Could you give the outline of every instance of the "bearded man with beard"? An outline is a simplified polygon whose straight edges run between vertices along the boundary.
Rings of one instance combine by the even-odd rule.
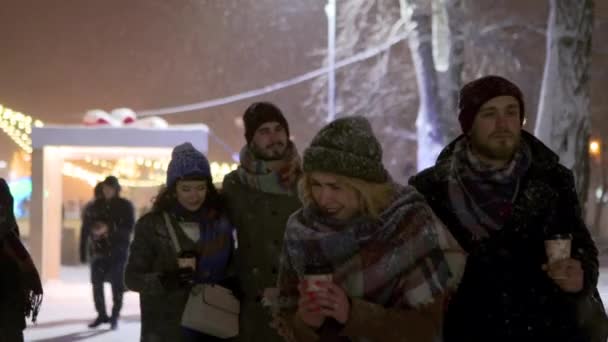
[[[560,164],[558,156],[541,142],[522,129],[525,115],[522,93],[516,85],[500,76],[486,76],[465,85],[460,92],[459,119],[463,134],[442,151],[434,166],[413,177],[410,181],[426,198],[430,205],[468,254],[467,264],[460,287],[449,303],[444,326],[444,341],[594,341],[605,322],[605,314],[597,292],[598,268],[598,252],[583,221],[572,172]],[[548,263],[544,242],[557,234],[571,237],[571,256],[563,260]]]
[[[295,145],[289,140],[289,126],[282,112],[274,104],[267,102],[258,102],[249,106],[243,116],[246,144],[241,151],[239,168],[226,176],[223,182],[222,191],[227,203],[230,218],[237,231],[237,244],[236,261],[239,284],[242,291],[239,336],[238,341],[283,341],[270,326],[271,320],[270,308],[278,294],[276,287],[279,257],[283,243],[283,236],[288,217],[302,205],[297,195],[297,182],[301,174],[301,160]]]

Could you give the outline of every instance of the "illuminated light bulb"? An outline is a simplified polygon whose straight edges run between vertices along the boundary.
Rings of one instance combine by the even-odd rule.
[[[599,141],[597,140],[592,140],[589,145],[589,151],[591,155],[597,156],[600,154],[601,150],[601,146]]]
[[[43,122],[39,120],[35,120],[34,122],[34,126],[39,128],[44,126]]]
[[[144,164],[146,167],[151,167],[152,163],[150,160],[146,160]]]

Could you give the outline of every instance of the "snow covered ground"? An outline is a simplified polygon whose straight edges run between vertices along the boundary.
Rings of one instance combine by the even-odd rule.
[[[131,292],[125,293],[121,320],[117,331],[110,330],[108,324],[102,326],[97,329],[89,329],[87,326],[96,316],[89,279],[89,266],[68,267],[64,265],[61,270],[60,280],[50,281],[44,285],[45,292],[44,301],[39,316],[37,325],[29,326],[25,333],[25,341],[52,342],[85,341],[112,342],[139,341],[140,323],[138,294]],[[110,286],[106,284],[106,305],[110,313],[112,303]]]
[[[89,271],[87,266],[71,267],[63,266],[61,272],[61,279],[45,283],[45,297],[37,325],[28,327],[25,333],[25,341],[52,342],[85,341],[110,342],[139,341],[140,321],[138,295],[132,292],[126,292],[122,317],[117,331],[109,331],[109,325],[103,325],[97,329],[89,329],[86,325],[96,317],[94,308],[89,280]],[[602,267],[599,284],[600,290],[604,303],[608,303],[608,257],[604,257],[602,261]],[[111,306],[111,293],[109,285],[106,285],[106,303],[110,312]]]

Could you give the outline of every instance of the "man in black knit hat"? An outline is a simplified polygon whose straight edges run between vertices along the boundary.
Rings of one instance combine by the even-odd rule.
[[[99,317],[89,324],[89,328],[95,328],[104,323],[110,323],[111,329],[117,329],[119,317],[123,302],[123,294],[125,289],[123,277],[131,235],[135,221],[133,205],[130,201],[120,196],[121,187],[117,178],[109,175],[101,184],[101,196],[95,199],[83,216],[83,225],[87,225],[86,236],[82,237],[88,245],[88,251],[91,264],[91,278],[95,307]],[[110,316],[107,315],[103,283],[108,280],[112,286],[113,307]]]
[[[424,195],[431,206],[469,255],[463,279],[457,292],[450,301],[445,319],[444,338],[446,342],[459,341],[600,341],[605,320],[602,304],[597,292],[598,268],[597,250],[584,223],[571,171],[560,164],[558,156],[537,139],[522,129],[525,115],[522,92],[515,84],[499,76],[486,76],[465,85],[460,92],[459,119],[463,134],[442,151],[435,165],[412,178],[410,182]],[[569,239],[571,249],[558,259],[549,258],[545,243],[559,236]]]
[[[223,182],[223,193],[227,201],[231,220],[237,231],[238,242],[237,259],[239,281],[242,291],[239,341],[283,341],[269,325],[271,320],[269,309],[275,297],[278,268],[278,257],[281,251],[285,226],[288,217],[301,206],[297,193],[297,182],[301,174],[300,157],[296,148],[289,138],[289,126],[280,109],[270,102],[257,102],[248,107],[243,116],[246,144],[241,150],[239,168],[226,176]]]

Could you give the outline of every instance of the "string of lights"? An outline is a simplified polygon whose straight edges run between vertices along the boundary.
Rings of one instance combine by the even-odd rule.
[[[161,185],[165,182],[165,174],[169,163],[169,159],[148,159],[140,157],[128,156],[114,161],[85,157],[84,162],[93,167],[103,171],[99,172],[81,166],[74,162],[64,160],[62,171],[62,175],[83,180],[92,186],[103,180],[106,176],[111,174],[117,176],[122,185],[129,187],[155,187]],[[31,137],[32,127],[43,127],[44,123],[25,114],[0,105],[0,128],[6,134],[25,152],[30,156],[33,150]],[[212,162],[210,165],[212,173],[212,178],[219,183],[226,174],[237,168],[237,164]]]

